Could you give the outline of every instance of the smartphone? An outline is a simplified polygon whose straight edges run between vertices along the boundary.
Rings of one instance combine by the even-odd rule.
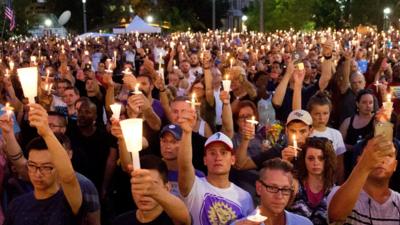
[[[380,135],[384,136],[385,140],[390,141],[394,140],[393,139],[393,124],[389,122],[377,122],[375,126],[374,136],[376,136]]]

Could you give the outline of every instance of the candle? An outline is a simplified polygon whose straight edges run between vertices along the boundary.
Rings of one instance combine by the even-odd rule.
[[[31,56],[30,59],[34,66],[35,64],[36,66],[36,56]]]
[[[105,72],[113,74],[111,73],[113,73],[112,66],[111,62],[109,62],[108,67],[107,71],[106,69]]]
[[[298,147],[296,136],[294,133],[292,136],[293,146],[296,150]]]
[[[376,82],[375,80],[376,91],[378,94],[379,89],[378,89],[380,84],[378,80]]]
[[[223,81],[222,79],[223,89],[224,91],[228,92],[230,91],[231,81],[230,79],[229,81],[229,75],[227,75],[229,74],[225,75],[225,79]]]
[[[191,101],[191,105],[192,109],[195,109],[196,103],[196,99],[195,98],[196,96],[194,92],[192,95]]]
[[[158,72],[163,81],[165,80],[164,73],[164,68],[161,68]]]
[[[255,116],[252,116],[251,120],[249,119],[246,120],[246,122],[248,122],[254,125],[257,125],[258,123],[259,122],[255,120]]]
[[[24,95],[29,99],[29,103],[35,103],[34,99],[37,95],[38,74],[38,71],[36,67],[29,67],[25,68],[22,68],[17,70],[18,75],[23,91]]]
[[[122,73],[125,75],[132,75],[132,73],[129,68],[126,68]]]
[[[52,88],[53,84],[54,83],[46,83],[45,85],[45,89],[47,92],[49,96],[51,93]]]
[[[390,93],[386,95],[387,102],[383,102],[383,108],[386,114],[387,118],[390,118],[391,116],[391,115],[393,108],[393,102],[391,100],[392,96]]]
[[[230,60],[230,68],[234,67],[233,66],[233,63],[234,59],[232,57]]]
[[[10,106],[10,104],[8,101],[6,104],[1,110],[6,112],[8,120],[11,120],[13,113],[14,108]]]
[[[142,93],[139,88],[140,84],[138,83],[136,83],[135,88],[133,93],[136,94],[142,94]]]
[[[261,215],[260,210],[261,209],[257,208],[256,213],[255,215],[251,215],[247,216],[247,218],[246,219],[256,223],[261,223],[268,219],[268,217]]]
[[[9,74],[9,70],[7,68],[5,72],[5,77],[9,78],[11,76]]]
[[[14,69],[14,63],[15,62],[11,61],[9,63],[10,70],[13,71]]]
[[[115,63],[117,59],[117,52],[118,51],[114,50],[114,59]]]
[[[133,118],[135,119],[130,119],[124,120],[120,122],[121,129],[124,137],[125,144],[127,148],[128,152],[130,152],[132,159],[133,168],[136,169],[140,169],[140,164],[139,151],[142,150],[142,145],[143,119],[137,118]]]
[[[298,63],[297,66],[300,71],[304,70],[304,64],[302,63]]]
[[[112,113],[113,113],[112,118],[119,120],[120,116],[121,109],[122,105],[118,103],[113,103],[115,104],[111,104],[110,106]]]

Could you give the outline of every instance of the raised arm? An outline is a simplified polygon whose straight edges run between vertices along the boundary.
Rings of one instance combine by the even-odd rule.
[[[223,103],[222,114],[222,127],[221,132],[222,132],[232,139],[234,135],[234,129],[233,120],[232,109],[230,103],[230,97],[229,93],[225,91],[221,91],[220,94],[220,98]]]
[[[133,195],[148,196],[152,198],[160,204],[162,208],[169,217],[173,220],[175,225],[191,225],[191,218],[188,210],[183,201],[169,192],[165,185],[167,184],[161,184],[156,180],[152,177],[149,170],[139,169],[132,172],[131,185],[132,193]]]
[[[350,86],[350,74],[351,70],[352,54],[350,51],[346,51],[344,54],[345,60],[343,63],[343,73],[341,77],[339,77],[339,81],[338,84],[341,94],[343,94],[347,91]]]
[[[285,94],[291,78],[294,71],[294,66],[292,62],[289,62],[288,65],[286,72],[283,77],[281,81],[277,87],[275,91],[275,94],[273,95],[272,102],[275,106],[280,107],[282,104]]]
[[[293,75],[294,80],[293,93],[292,110],[298,110],[302,109],[302,94],[303,82],[305,75],[305,71],[303,70],[296,69]]]
[[[210,106],[214,106],[215,105],[215,101],[214,96],[212,82],[212,75],[211,71],[212,63],[211,53],[208,51],[204,52],[203,61],[204,76],[205,82],[205,89],[206,99],[208,103]]]
[[[241,140],[239,145],[235,152],[236,160],[235,165],[234,165],[236,169],[241,170],[246,170],[253,169],[257,168],[257,167],[253,160],[248,156],[247,152],[250,140],[254,139],[255,131],[255,127],[254,125],[250,123],[246,123],[243,129],[243,132]]]
[[[16,139],[15,135],[13,131],[13,125],[14,121],[8,119],[8,115],[7,114],[3,114],[0,118],[0,127],[2,131],[2,135],[6,144],[5,152],[7,157],[15,168],[16,168],[17,172],[20,176],[26,180],[29,180],[27,169],[26,165],[27,161],[23,154],[22,150],[19,144]]]
[[[379,137],[375,137],[369,141],[367,145],[364,149],[359,161],[358,162],[349,177],[341,187],[337,191],[333,196],[329,204],[328,211],[328,215],[330,222],[335,222],[344,221],[351,213],[359,197],[359,195],[367,179],[370,172],[375,169],[377,165],[381,164],[382,160],[383,162],[387,156],[387,155],[394,154],[393,147],[394,149],[393,143],[389,141],[382,140],[383,135]]]
[[[333,61],[332,56],[333,58],[333,42],[330,38],[326,43],[323,44],[323,56],[326,58],[330,57],[329,58],[324,60],[321,65],[321,76],[319,82],[319,86],[320,90],[325,90],[329,83],[332,77],[333,73],[332,65]]]
[[[192,163],[192,157],[193,153],[192,148],[192,126],[196,118],[196,113],[192,108],[188,111],[183,112],[181,116],[178,120],[178,122],[181,127],[183,131],[180,146],[178,153],[178,183],[180,192],[183,197],[188,196],[193,186],[195,178],[195,171],[194,167]]]
[[[65,196],[70,206],[73,213],[77,215],[82,204],[82,194],[80,186],[71,162],[67,152],[58,140],[54,134],[51,130],[48,124],[48,117],[47,113],[43,107],[37,104],[30,104],[31,109],[29,113],[29,119],[30,125],[37,128],[37,132],[44,140],[52,157],[52,162],[57,172],[59,182],[63,190]]]

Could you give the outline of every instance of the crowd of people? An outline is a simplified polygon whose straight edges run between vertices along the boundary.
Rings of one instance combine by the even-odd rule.
[[[205,33],[186,32],[157,35],[135,33],[110,37],[62,38],[51,36],[36,38],[15,37],[1,43],[0,74],[0,186],[0,224],[11,225],[63,224],[112,225],[154,224],[236,225],[331,224],[400,224],[400,172],[396,170],[400,135],[400,39],[398,29],[380,33],[370,27],[356,30],[327,30],[311,32],[279,31],[271,33],[209,31]],[[143,118],[142,149],[140,153],[140,169],[134,164],[125,141],[137,135],[123,133],[119,122],[131,118]],[[26,99],[17,69],[34,66],[38,72],[38,92],[34,102]],[[120,117],[114,117],[111,105],[121,104]]]

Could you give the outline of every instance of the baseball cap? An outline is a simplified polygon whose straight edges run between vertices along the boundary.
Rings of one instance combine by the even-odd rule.
[[[182,134],[182,130],[180,126],[175,124],[170,124],[163,127],[160,133],[160,137],[161,137],[167,132],[171,133],[174,137],[175,139],[180,140],[181,140]]]
[[[205,143],[204,147],[205,151],[209,145],[213,143],[217,143],[217,142],[225,144],[229,149],[231,151],[233,151],[233,144],[230,138],[223,133],[221,132],[217,132],[208,138]]]
[[[291,122],[295,120],[298,120],[303,122],[307,125],[311,126],[313,122],[312,119],[311,115],[306,111],[304,110],[293,110],[289,115],[287,119],[286,125],[287,125]]]

